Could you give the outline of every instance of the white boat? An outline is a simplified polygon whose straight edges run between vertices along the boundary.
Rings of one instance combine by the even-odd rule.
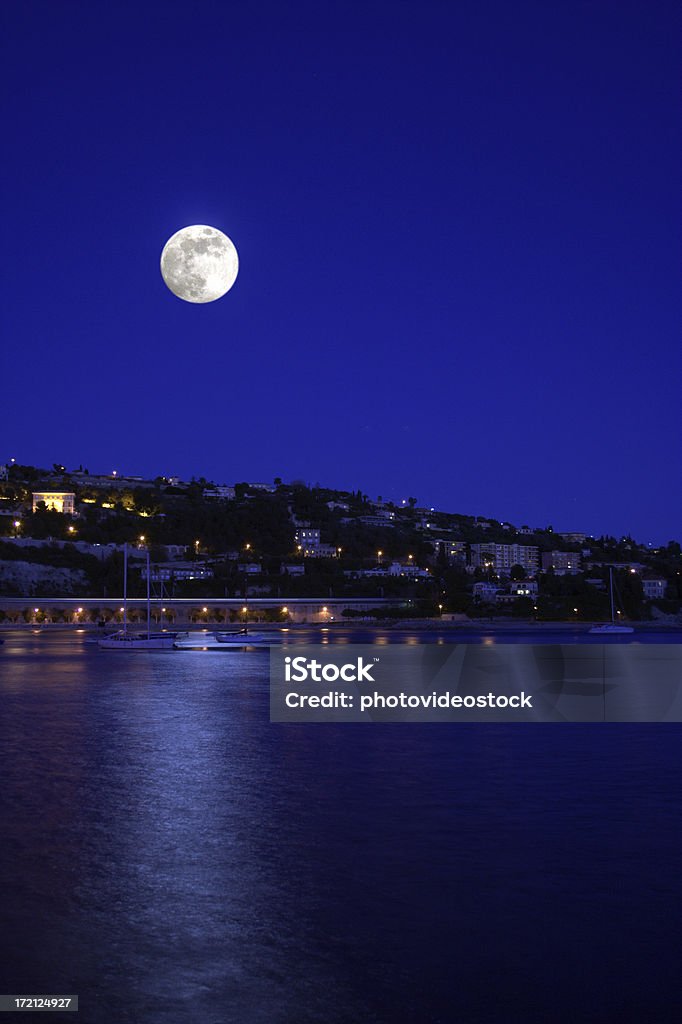
[[[168,632],[133,634],[122,630],[98,639],[98,646],[104,650],[143,650],[172,649],[177,635],[176,633]]]
[[[177,636],[173,646],[178,650],[222,650],[239,648],[266,647],[281,643],[282,639],[281,635],[277,633],[256,633],[244,629],[232,632],[200,630],[181,634]]]
[[[592,634],[603,634],[607,635],[618,634],[628,634],[634,632],[634,627],[630,627],[625,625],[620,625],[616,623],[607,623],[593,626],[589,631]]]
[[[124,544],[124,585],[123,612],[124,618],[123,629],[98,639],[98,647],[103,650],[115,650],[120,651],[173,649],[174,642],[178,634],[174,632],[163,631],[151,632],[150,577],[151,577],[149,552],[147,549],[147,631],[142,633],[132,633],[128,631],[127,610],[127,544]]]
[[[267,634],[252,632],[245,628],[240,630],[230,631],[216,631],[214,635],[216,640],[220,643],[230,645],[230,644],[243,645],[247,643],[251,645],[258,643],[268,642],[269,638]]]
[[[588,633],[595,634],[611,635],[618,634],[629,634],[634,632],[634,627],[616,622],[615,614],[614,597],[613,570],[609,568],[610,589],[611,623],[600,624],[593,626]]]

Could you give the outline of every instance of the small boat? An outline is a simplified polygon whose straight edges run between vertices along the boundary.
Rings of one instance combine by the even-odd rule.
[[[231,644],[244,645],[245,643],[252,644],[264,642],[268,639],[266,634],[250,632],[246,628],[235,631],[216,631],[214,635],[216,640],[222,644]]]
[[[605,635],[626,634],[630,634],[634,632],[634,627],[616,622],[615,616],[614,595],[613,570],[609,567],[610,593],[611,617],[611,623],[599,624],[592,627],[589,631],[590,634],[601,634]]]
[[[149,550],[147,550],[147,631],[142,633],[132,633],[128,631],[127,612],[127,544],[124,544],[124,589],[123,610],[124,620],[123,629],[98,639],[98,647],[102,650],[128,651],[135,650],[171,650],[178,633],[165,631],[151,632],[150,575],[150,561]]]
[[[217,643],[224,647],[265,647],[275,645],[282,642],[282,636],[276,633],[256,633],[243,631],[242,633],[216,633],[215,636]]]
[[[173,646],[178,650],[222,650],[239,648],[266,647],[281,643],[282,639],[281,635],[277,633],[254,633],[244,629],[238,631],[228,632],[199,630],[178,635]]]
[[[634,627],[632,627],[615,623],[606,623],[593,626],[589,631],[592,634],[603,634],[607,635],[620,634],[629,634],[634,632]]]

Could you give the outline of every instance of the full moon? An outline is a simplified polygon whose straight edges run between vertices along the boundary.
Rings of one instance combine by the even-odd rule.
[[[166,242],[161,255],[161,274],[169,290],[182,300],[193,303],[207,303],[217,300],[229,291],[237,277],[239,261],[237,251],[231,239],[218,229],[204,225],[191,225],[178,231]]]

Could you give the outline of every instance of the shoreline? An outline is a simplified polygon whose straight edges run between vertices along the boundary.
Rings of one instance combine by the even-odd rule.
[[[259,632],[275,632],[283,629],[291,633],[315,631],[324,632],[357,632],[383,630],[435,633],[546,632],[586,633],[600,622],[582,622],[518,620],[511,622],[507,620],[442,622],[437,619],[421,620],[403,620],[387,619],[383,621],[376,621],[288,623],[284,624],[252,621],[248,623],[249,628],[257,628]],[[72,623],[58,622],[33,623],[29,622],[1,622],[0,633],[16,631],[83,632],[101,634],[118,631],[122,628],[122,623],[108,623],[104,628],[93,622]],[[244,624],[197,623],[185,624],[178,628],[170,624],[152,623],[153,631],[183,632],[227,630]],[[682,623],[659,622],[649,620],[627,622],[638,632],[682,634]],[[130,632],[145,632],[146,622],[129,623]]]

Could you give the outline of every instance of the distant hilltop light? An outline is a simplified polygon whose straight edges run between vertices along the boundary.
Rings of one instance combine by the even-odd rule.
[[[171,292],[184,301],[196,304],[210,303],[222,297],[232,288],[238,274],[239,262],[236,248],[230,238],[218,229],[205,225],[193,225],[181,229],[168,240],[161,254],[161,273],[165,283]]]

